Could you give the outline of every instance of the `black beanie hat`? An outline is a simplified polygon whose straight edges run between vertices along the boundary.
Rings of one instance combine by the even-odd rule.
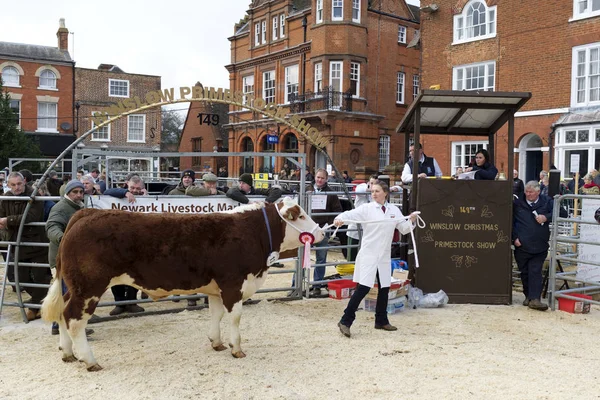
[[[182,179],[187,176],[191,177],[194,182],[195,180],[195,173],[194,171],[190,169],[187,169],[182,172],[182,176],[181,177]]]
[[[244,182],[252,187],[253,181],[252,175],[248,173],[244,173],[239,177],[239,181]]]

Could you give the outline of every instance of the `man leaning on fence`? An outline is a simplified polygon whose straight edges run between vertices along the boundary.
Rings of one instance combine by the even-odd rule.
[[[3,197],[17,196],[24,197],[22,201],[3,200],[0,204],[0,228],[7,229],[9,241],[16,241],[20,224],[24,216],[24,212],[33,190],[32,186],[26,185],[23,175],[18,172],[13,172],[8,175],[8,184],[9,190]],[[48,284],[51,279],[50,270],[46,267],[33,267],[19,265],[18,271],[20,283]],[[47,263],[47,252],[46,247],[20,246],[19,253],[19,263]],[[47,240],[43,226],[25,226],[21,238],[21,242],[41,243]],[[25,223],[43,222],[44,210],[44,201],[34,201],[31,206],[25,218]],[[31,287],[24,287],[25,291],[32,297],[27,303],[40,304],[47,292],[47,288]],[[39,309],[31,308],[26,311],[26,317],[30,321],[40,317]],[[8,261],[14,261],[14,254],[15,246]],[[9,271],[15,267],[9,266]]]
[[[525,186],[524,195],[513,201],[513,227],[512,238],[515,249],[514,256],[520,270],[525,298],[523,305],[536,310],[545,311],[549,306],[541,302],[542,286],[543,281],[542,272],[543,265],[548,253],[550,232],[549,225],[552,219],[553,207],[553,200],[547,196],[540,194],[540,184],[536,181],[529,181]]]

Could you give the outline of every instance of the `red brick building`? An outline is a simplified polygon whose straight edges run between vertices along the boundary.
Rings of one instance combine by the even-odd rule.
[[[322,132],[329,140],[326,150],[340,170],[348,170],[352,177],[361,171],[376,171],[395,161],[403,162],[405,158],[404,142],[393,132],[419,88],[419,50],[408,46],[419,32],[418,9],[397,0],[254,0],[244,18],[235,27],[231,41],[231,64],[226,67],[230,74],[230,91],[243,91],[245,99],[262,98],[267,102],[285,106]],[[326,159],[296,132],[264,116],[240,107],[231,107],[229,111],[228,151],[291,152],[306,152],[310,167],[326,167]],[[284,160],[271,157],[232,157],[229,161],[229,176],[235,176],[243,172],[276,172],[284,167]],[[279,143],[269,143],[266,135],[276,136]]]
[[[96,112],[105,113],[109,107],[121,101],[137,98],[144,99],[147,92],[161,90],[161,76],[126,73],[117,66],[109,64],[101,64],[97,69],[75,68],[75,105],[78,119],[77,134],[81,135],[90,130],[95,125],[90,117]],[[156,108],[142,112],[129,115],[94,132],[84,142],[84,149],[101,149],[132,152],[131,157],[111,157],[109,163],[109,170],[116,171],[156,171],[158,167],[152,157],[137,157],[134,152],[160,152],[161,130],[161,108]],[[85,166],[87,169],[104,166],[97,164]]]
[[[515,116],[515,164],[521,178],[527,180],[537,178],[542,169],[547,170],[553,163],[567,176],[570,169],[571,154],[580,154],[579,171],[585,173],[600,166],[600,1],[565,0],[536,2],[526,6],[522,2],[497,0],[435,0],[436,7],[422,8],[421,36],[423,88],[436,85],[445,90],[511,91],[532,92],[532,98]],[[423,135],[422,140],[426,153],[436,158],[445,175],[452,173],[456,167],[467,165],[478,148],[487,147],[487,141],[465,136],[443,136]],[[496,166],[510,177],[512,173],[506,170],[508,149],[505,128],[496,135]]]
[[[65,26],[64,19],[61,19],[57,34],[57,47],[42,46],[16,43],[0,42],[0,73],[5,91],[10,95],[10,104],[17,116],[19,125],[27,135],[32,137],[37,141],[44,156],[55,157],[74,141],[74,113],[73,108],[74,86],[74,63],[68,51],[68,30]]]

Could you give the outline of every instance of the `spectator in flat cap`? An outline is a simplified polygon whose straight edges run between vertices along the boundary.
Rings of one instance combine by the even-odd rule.
[[[185,194],[189,196],[200,196],[221,195],[225,195],[225,192],[220,190],[217,186],[218,179],[216,175],[212,173],[205,173],[202,178],[203,186],[201,187],[193,185],[186,189]]]
[[[274,185],[267,189],[255,189],[253,186],[253,180],[252,175],[248,173],[243,173],[239,178],[238,187],[230,188],[225,195],[233,200],[245,204],[249,203],[248,195],[255,195],[266,196],[265,201],[269,203],[275,202],[278,199],[284,194],[289,194],[293,192],[282,189],[279,185]]]
[[[175,189],[169,192],[169,195],[176,195],[181,196],[186,195],[186,190],[194,184],[195,180],[195,172],[190,169],[185,169],[182,173],[180,182]]]

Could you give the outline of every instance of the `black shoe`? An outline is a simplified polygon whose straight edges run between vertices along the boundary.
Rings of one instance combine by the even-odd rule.
[[[90,318],[88,322],[96,322],[100,320],[100,317],[95,314],[93,314]]]
[[[125,306],[126,311],[132,313],[138,313],[143,312],[146,310],[140,306],[136,304],[132,304],[130,305]]]
[[[375,325],[375,329],[377,329],[389,331],[396,331],[398,328],[388,323],[389,324],[381,325]]]
[[[524,306],[528,306],[530,302],[530,300],[526,298],[523,302],[522,305]]]
[[[341,333],[345,336],[349,338],[351,337],[350,327],[346,326],[340,322],[338,323],[338,327]]]
[[[92,335],[94,333],[94,329],[88,328],[85,329],[86,336]]]
[[[531,299],[529,302],[528,306],[529,308],[541,311],[545,311],[548,309],[548,305],[543,303],[538,299]]]
[[[277,268],[283,268],[285,267],[284,264],[280,263],[274,263],[270,265],[270,267]]]
[[[121,306],[116,306],[114,309],[109,312],[109,315],[112,316],[116,316],[122,314],[127,311],[126,310],[125,307]]]

